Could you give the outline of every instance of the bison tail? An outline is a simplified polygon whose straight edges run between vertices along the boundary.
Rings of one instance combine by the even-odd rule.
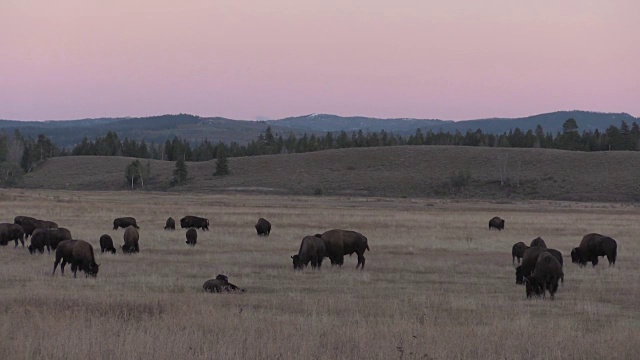
[[[366,250],[370,251],[368,244],[366,246]]]

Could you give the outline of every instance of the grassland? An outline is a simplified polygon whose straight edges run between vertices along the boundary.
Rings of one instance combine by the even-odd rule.
[[[52,275],[53,255],[30,255],[25,248],[0,247],[0,359],[371,359],[637,359],[640,352],[640,277],[639,208],[623,204],[536,201],[502,202],[344,197],[319,197],[227,194],[213,195],[142,192],[82,192],[38,190],[11,190],[0,193],[0,221],[11,221],[17,213],[53,220],[73,231],[74,237],[89,240],[97,249],[99,235],[108,233],[121,245],[123,230],[111,230],[113,217],[135,215],[141,228],[141,254],[96,254],[101,267],[97,279]],[[526,300],[524,288],[516,285],[510,250],[513,242],[530,240],[539,235],[565,254],[565,285],[560,288],[555,300]],[[332,228],[345,228],[360,231],[370,239],[365,271],[355,270],[356,258],[346,258],[345,267],[293,272],[289,256],[295,253],[302,237]],[[616,267],[577,268],[567,256],[584,234],[597,231],[618,239],[619,257]],[[196,248],[186,246],[183,230],[163,231],[164,220],[169,216],[177,218],[187,214],[206,216],[211,220],[211,232],[200,232]],[[205,294],[201,283],[221,273],[227,274],[232,282],[248,290],[242,294]],[[274,224],[270,238],[257,237],[253,225],[260,215]],[[487,220],[496,214],[506,219],[505,231],[488,231]]]
[[[603,152],[591,153],[541,149],[521,149],[433,146],[406,146],[398,147],[343,149],[311,153],[234,158],[230,159],[231,176],[213,177],[216,162],[188,163],[189,179],[187,185],[169,188],[174,162],[149,161],[151,172],[143,189],[157,191],[167,190],[194,193],[242,192],[289,195],[312,195],[318,193],[325,195],[441,198],[528,199],[576,200],[583,201],[636,201],[640,199],[640,166],[640,152]],[[133,159],[113,157],[68,157],[48,160],[33,172],[25,176],[23,187],[56,189],[113,191],[127,189],[123,170]],[[450,187],[452,173],[466,172],[471,177],[464,186],[453,191]]]

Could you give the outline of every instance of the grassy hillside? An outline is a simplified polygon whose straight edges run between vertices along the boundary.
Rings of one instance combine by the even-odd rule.
[[[407,146],[399,147],[346,149],[300,154],[262,156],[230,159],[231,176],[214,177],[215,162],[188,163],[189,181],[185,186],[169,187],[174,162],[150,161],[151,176],[145,180],[145,190],[164,190],[198,192],[243,191],[282,194],[360,195],[365,196],[418,197],[507,198],[626,201],[640,199],[640,169],[634,165],[640,161],[640,152],[607,152],[591,153],[541,149],[518,149],[432,146]],[[132,159],[113,157],[68,157],[50,159],[25,177],[23,186],[27,188],[44,188],[78,190],[125,190],[124,169]],[[467,173],[468,180],[462,188],[452,189],[452,173]],[[504,185],[500,185],[501,167],[503,173]]]

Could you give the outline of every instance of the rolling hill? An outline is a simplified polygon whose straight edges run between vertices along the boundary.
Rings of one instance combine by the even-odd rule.
[[[91,139],[104,135],[109,131],[114,131],[120,137],[159,143],[177,136],[192,142],[204,140],[245,143],[255,139],[270,126],[275,134],[286,136],[292,132],[298,136],[304,133],[324,134],[329,131],[333,132],[346,131],[379,131],[383,130],[406,136],[415,133],[416,129],[450,132],[482,129],[486,133],[501,133],[518,128],[525,131],[535,129],[539,123],[546,132],[555,133],[562,130],[562,124],[569,118],[576,119],[580,130],[604,130],[611,125],[620,126],[622,119],[629,124],[639,119],[624,113],[603,113],[580,111],[561,111],[520,118],[500,118],[457,121],[414,119],[384,119],[365,117],[343,117],[335,115],[317,114],[266,121],[255,121],[235,120],[218,117],[200,117],[186,114],[133,118],[112,118],[54,121],[26,121],[0,120],[0,129],[8,132],[18,128],[25,136],[36,137],[41,133],[52,139],[58,146],[69,148],[81,142],[84,137]]]
[[[215,161],[188,163],[189,181],[185,186],[169,187],[174,163],[150,160],[150,177],[146,179],[143,190],[201,193],[230,192],[247,192],[313,195],[407,197],[438,197],[542,199],[573,200],[640,201],[640,169],[630,165],[640,161],[640,152],[574,152],[545,149],[523,149],[433,146],[403,146],[399,147],[357,148],[324,151],[312,153],[229,158],[231,174],[224,177],[214,177]],[[124,178],[124,168],[133,159],[118,157],[64,157],[50,159],[24,177],[22,187],[79,190],[124,190],[128,188]],[[468,177],[461,188],[452,189],[453,174],[464,174]],[[502,172],[505,185],[499,184]]]

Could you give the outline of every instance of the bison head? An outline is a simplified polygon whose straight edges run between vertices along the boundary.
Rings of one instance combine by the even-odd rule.
[[[31,254],[35,253],[36,249],[33,245],[29,245],[28,248],[30,254]]]
[[[544,293],[543,292],[542,288],[537,280],[534,276],[530,276],[528,277],[524,277],[524,281],[526,288],[526,294],[527,298],[529,298],[533,296],[540,296]]]
[[[581,253],[580,248],[574,248],[571,252],[572,263],[576,263],[580,265],[581,266],[585,266],[588,260],[584,259]]]
[[[501,220],[500,224],[500,228],[503,229],[504,229],[505,224],[505,220]]]
[[[87,274],[92,277],[96,277],[99,270],[99,264],[97,264],[95,262],[91,264],[90,264],[88,269],[86,271]]]
[[[302,270],[304,266],[301,259],[299,255],[293,255],[292,257],[291,255],[294,270]]]

